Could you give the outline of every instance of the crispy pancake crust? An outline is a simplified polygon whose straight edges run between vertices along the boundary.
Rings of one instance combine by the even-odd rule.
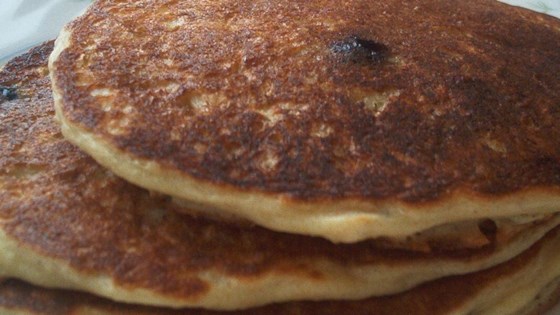
[[[196,306],[221,309],[233,309],[295,299],[354,299],[406,290],[424,281],[448,275],[476,271],[510,259],[530,246],[560,222],[559,215],[523,224],[483,225],[469,237],[479,239],[479,233],[487,240],[472,247],[455,244],[430,246],[429,241],[418,251],[394,248],[384,240],[371,240],[358,243],[337,245],[323,239],[280,233],[253,226],[241,226],[183,215],[169,197],[149,193],[118,178],[64,139],[53,117],[54,113],[45,66],[46,58],[52,47],[50,42],[9,63],[0,74],[0,85],[13,86],[19,95],[17,99],[0,102],[0,267],[0,276],[22,278],[38,285],[78,289],[126,302],[171,306]]]
[[[52,61],[55,100],[65,136],[114,172],[143,187],[222,209],[276,230],[324,236],[334,241],[351,242],[378,236],[405,236],[445,222],[528,213],[557,211],[560,200],[560,76],[560,22],[553,18],[489,0],[463,1],[379,1],[353,0],[342,4],[335,1],[206,1],[145,0],[130,2],[98,0],[86,14],[68,26],[62,34]]]
[[[427,283],[411,290],[397,295],[374,298],[360,301],[341,301],[295,302],[271,305],[239,312],[217,312],[194,309],[173,310],[120,304],[89,295],[69,291],[42,289],[14,280],[6,280],[0,284],[0,309],[7,311],[21,311],[27,314],[54,314],[58,315],[71,314],[170,314],[208,315],[229,314],[257,314],[261,315],[270,314],[303,315],[320,314],[374,314],[378,315],[407,314],[429,315],[460,314],[501,315],[505,314],[532,315],[543,314],[558,298],[560,267],[560,257],[557,250],[559,240],[557,229],[527,251],[510,261],[490,269],[472,274],[445,278]]]

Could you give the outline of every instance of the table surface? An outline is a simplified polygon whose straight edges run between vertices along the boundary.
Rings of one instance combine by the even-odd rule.
[[[3,30],[0,40],[0,65],[13,57],[46,40],[53,39],[56,37],[63,25],[81,13],[91,2],[91,0],[0,0],[0,30]],[[552,15],[560,18],[560,0],[500,0],[503,2],[528,8],[537,11]],[[560,304],[555,309],[551,310],[548,315],[553,315],[560,314]]]

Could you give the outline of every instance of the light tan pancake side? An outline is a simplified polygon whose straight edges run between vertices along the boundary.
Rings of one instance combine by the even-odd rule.
[[[466,1],[351,1],[342,6],[333,1],[195,1],[147,0],[130,3],[99,1],[85,15],[62,31],[51,61],[56,109],[66,137],[115,173],[140,186],[222,210],[275,230],[321,236],[336,242],[352,242],[381,236],[402,237],[445,223],[477,219],[557,212],[560,201],[560,131],[557,126],[559,93],[560,23],[557,19],[487,0]]]
[[[405,314],[430,315],[465,315],[469,314],[488,315],[541,315],[557,301],[560,290],[560,253],[557,249],[560,243],[560,238],[557,230],[552,232],[530,249],[512,260],[487,270],[471,274],[446,278],[426,283],[409,291],[397,295],[372,298],[360,301],[339,301],[293,302],[268,306],[236,312],[218,312],[195,309],[172,310],[120,304],[90,295],[67,291],[43,289],[10,279],[0,283],[0,309],[11,313],[68,315],[89,314],[140,314],[168,315],[182,314],[195,315],[244,314],[248,315],[255,314],[264,315],[268,314],[305,315],[319,314],[354,315],[369,314],[382,315]]]
[[[335,244],[323,239],[274,232],[255,226],[238,226],[180,214],[170,198],[151,194],[118,178],[64,139],[55,122],[45,65],[51,46],[46,44],[10,62],[0,74],[0,84],[17,86],[21,98],[0,102],[0,201],[0,271],[4,277],[17,277],[44,286],[77,289],[125,302],[181,307],[192,306],[220,309],[243,308],[275,302],[302,299],[356,299],[402,291],[434,278],[477,271],[510,259],[529,247],[560,222],[560,215],[522,224],[499,224],[483,233],[488,239],[486,243],[470,248],[436,247],[413,251],[392,248],[376,239],[355,244]]]
[[[404,238],[395,238],[381,237],[374,240],[380,244],[389,248],[397,248],[416,251],[447,250],[460,250],[478,248],[483,247],[491,243],[493,231],[499,231],[499,235],[496,235],[501,242],[506,242],[532,223],[536,223],[547,220],[556,214],[538,214],[534,215],[524,215],[491,219],[454,222],[432,227]],[[230,215],[218,209],[213,209],[180,199],[173,198],[173,202],[181,207],[180,211],[194,216],[201,217],[210,218],[217,221],[228,222],[238,225],[252,226],[253,223],[238,217]]]

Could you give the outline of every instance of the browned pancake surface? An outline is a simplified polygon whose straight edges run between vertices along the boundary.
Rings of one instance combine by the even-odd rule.
[[[412,202],[434,200],[453,191],[466,190],[493,196],[535,187],[560,187],[560,24],[559,20],[489,0],[461,1],[295,1],[205,1],[146,0],[140,1],[98,1],[88,13],[72,26],[72,46],[58,58],[56,77],[67,119],[104,138],[119,149],[143,159],[153,160],[200,180],[251,190],[285,194],[299,199],[348,198],[384,199],[393,198]]]
[[[0,73],[0,85],[14,87],[17,94],[16,100],[0,99],[0,212],[0,228],[10,237],[40,254],[67,262],[77,271],[93,275],[97,274],[106,275],[122,286],[133,288],[147,288],[166,295],[195,299],[205,294],[213,284],[201,278],[201,273],[212,270],[225,277],[247,282],[270,273],[293,275],[320,282],[326,275],[314,264],[318,261],[329,261],[344,268],[391,265],[484,259],[525,232],[546,223],[540,221],[503,228],[487,222],[481,223],[479,230],[467,232],[466,240],[457,239],[455,244],[421,243],[421,251],[394,249],[391,241],[380,239],[350,244],[336,245],[324,239],[273,232],[259,227],[234,225],[179,214],[169,197],[155,196],[120,179],[94,162],[91,158],[64,140],[54,119],[54,111],[46,69],[46,59],[52,48],[52,43],[46,43],[9,63]],[[399,246],[416,248],[405,243]]]
[[[378,315],[407,314],[449,314],[459,309],[473,300],[485,290],[492,289],[500,280],[514,276],[529,265],[542,254],[544,244],[555,240],[558,230],[557,228],[529,250],[510,261],[487,270],[464,276],[450,277],[427,283],[409,291],[396,295],[366,299],[361,301],[341,301],[295,302],[278,304],[237,312],[215,312],[196,309],[170,310],[114,303],[94,296],[67,291],[43,289],[13,280],[5,280],[0,283],[0,307],[23,310],[35,314],[81,314],[80,309],[96,310],[102,314],[189,314],[193,315],[218,314],[335,314],[374,314]],[[543,300],[540,313],[553,306],[552,301]],[[552,294],[551,298],[557,299],[557,295]],[[475,301],[474,310],[478,309]]]

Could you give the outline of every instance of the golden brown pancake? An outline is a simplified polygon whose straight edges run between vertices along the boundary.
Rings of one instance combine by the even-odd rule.
[[[352,242],[380,236],[401,238],[444,223],[559,211],[560,200],[560,52],[560,20],[490,0],[460,1],[382,1],[352,0],[341,5],[338,1],[145,0],[130,2],[101,0],[94,3],[89,11],[62,30],[51,63],[56,108],[65,137],[120,176],[140,186],[245,218],[271,229],[324,237],[337,242]]]
[[[14,100],[1,99],[0,108],[0,260],[0,277],[19,278],[41,286],[75,289],[89,292],[123,302],[179,307],[194,306],[216,309],[238,309],[275,302],[308,299],[355,299],[403,291],[429,280],[455,274],[462,274],[487,268],[512,258],[529,247],[560,222],[560,216],[551,216],[522,223],[482,221],[475,232],[463,233],[471,239],[485,238],[484,242],[473,244],[442,244],[419,240],[422,245],[418,250],[395,248],[390,240],[370,240],[352,244],[334,244],[324,239],[275,232],[256,226],[236,225],[183,215],[169,197],[150,193],[118,178],[64,139],[56,122],[46,69],[46,59],[52,48],[52,43],[47,43],[12,61],[0,73],[0,85],[13,88]]]
[[[560,254],[557,250],[560,240],[557,229],[530,249],[514,259],[490,269],[472,274],[445,278],[427,283],[409,291],[397,295],[373,298],[360,301],[341,301],[295,302],[271,305],[248,310],[233,312],[220,312],[191,309],[173,310],[133,305],[120,304],[90,295],[68,291],[44,289],[13,280],[6,280],[0,284],[0,308],[4,313],[21,311],[27,314],[54,314],[59,315],[76,314],[170,314],[208,315],[229,314],[257,314],[261,315],[272,314],[301,315],[322,314],[372,314],[376,315],[411,314],[425,315],[462,314],[496,315],[513,314],[544,314],[547,309],[553,306],[560,296]]]

